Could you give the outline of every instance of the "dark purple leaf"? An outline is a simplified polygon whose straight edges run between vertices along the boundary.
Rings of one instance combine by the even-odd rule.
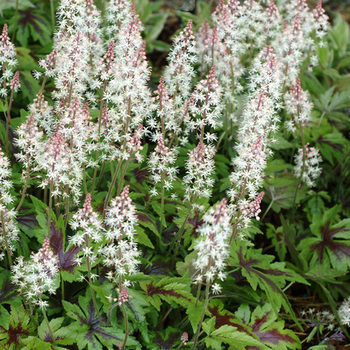
[[[100,336],[104,338],[105,339],[119,339],[119,338],[109,333],[102,328],[100,326],[100,322],[98,318],[95,313],[95,308],[94,308],[92,300],[90,300],[90,301],[87,308],[88,312],[88,316],[87,318],[83,317],[77,313],[75,311],[74,313],[78,318],[81,325],[87,325],[89,328],[85,336],[85,337],[89,342],[93,344],[93,348],[94,346],[95,340],[94,336],[95,334]]]
[[[146,222],[148,222],[154,225],[154,222],[146,215],[142,213],[138,213],[140,212],[136,213],[136,215],[139,221]]]
[[[147,168],[142,170],[138,168],[132,171],[133,174],[138,183],[142,184],[145,181],[149,181],[149,179],[147,175],[149,174],[149,170]]]
[[[38,226],[38,223],[34,215],[22,215],[17,217],[17,221],[19,224],[28,228],[32,228]]]
[[[262,331],[261,330],[268,318],[268,317],[271,313],[271,311],[270,311],[260,318],[256,318],[253,324],[249,325],[252,327],[252,331],[259,337],[262,342],[266,343],[275,344],[279,344],[280,342],[295,343],[295,341],[292,337],[287,334],[283,334],[276,328],[268,330]]]
[[[199,220],[199,217],[200,211],[196,211],[195,217],[188,219],[188,221],[193,227],[193,231],[192,229],[191,235],[193,235],[196,239],[197,237],[197,229],[202,225],[204,221],[203,220]]]
[[[313,244],[310,251],[316,251],[318,255],[318,260],[320,264],[323,259],[326,248],[327,248],[336,256],[339,261],[345,256],[350,258],[350,246],[346,244],[341,241],[337,241],[332,238],[338,233],[343,232],[350,230],[344,226],[334,229],[336,228],[330,229],[330,222],[328,221],[325,226],[320,228],[321,236],[321,240],[318,242]]]
[[[63,236],[60,230],[51,222],[51,232],[50,245],[53,251],[59,258],[60,270],[68,271],[69,272],[73,272],[75,265],[76,267],[76,263],[74,260],[76,254],[80,251],[80,247],[76,246],[72,246],[65,254],[63,248]]]
[[[7,277],[3,280],[3,282],[0,291],[0,304],[2,304],[7,301],[11,299],[12,296],[14,291],[16,290],[16,286],[10,282],[12,281]]]
[[[236,327],[239,332],[244,332],[248,334],[248,335],[252,335],[252,333],[246,328],[240,324],[236,322],[234,322],[235,318],[235,316],[227,311],[225,310],[219,310],[218,306],[214,306],[214,307],[208,309],[213,317],[216,316],[215,325],[216,330],[222,326],[227,325],[231,326]]]
[[[19,11],[21,16],[19,21],[18,22],[18,23],[22,30],[23,34],[27,25],[32,25],[36,32],[42,35],[44,34],[41,28],[37,23],[38,22],[39,22],[46,26],[46,24],[44,20],[40,17],[33,12],[35,12],[35,8],[30,8],[24,11]]]
[[[337,149],[337,150],[341,151],[343,150],[343,146],[339,144],[334,143],[330,141],[324,139],[322,135],[317,139],[317,142],[321,144],[322,143],[330,145],[333,149]]]

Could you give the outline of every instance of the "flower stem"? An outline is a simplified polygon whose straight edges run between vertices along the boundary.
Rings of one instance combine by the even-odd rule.
[[[15,210],[18,212],[23,204],[27,188],[28,188],[29,178],[29,166],[26,171],[26,176],[25,183],[23,187],[22,192],[21,199]]]
[[[49,320],[48,320],[46,312],[44,308],[42,308],[42,310],[44,317],[45,320],[50,334],[52,339],[53,344],[55,344],[55,340],[53,332],[50,326]],[[42,299],[40,296],[40,301],[42,301]]]
[[[125,166],[122,173],[121,178],[118,185],[117,192],[117,196],[119,196],[121,192],[122,186],[127,169],[129,165],[131,159],[132,153],[130,153],[129,157]]]
[[[99,311],[96,299],[96,297],[92,284],[93,286],[91,275],[91,267],[89,257],[87,257],[87,259],[88,275],[90,290],[91,290],[91,294],[93,302],[96,312],[97,315],[100,323],[101,326],[102,324],[102,320]]]
[[[207,282],[205,293],[205,302],[203,310],[199,324],[196,332],[192,347],[192,350],[195,350],[196,348],[197,342],[201,329],[202,325],[206,312],[208,306],[209,298],[209,285]]]
[[[160,222],[159,233],[161,237],[163,227],[164,209],[164,199],[165,191],[164,186],[165,176],[164,172],[162,172],[161,189],[162,187],[161,198],[161,205],[160,218]]]
[[[177,234],[177,241],[174,253],[171,264],[171,268],[174,268],[175,264],[176,258],[181,241],[183,234],[185,230],[186,224],[191,212],[192,204],[191,202],[190,204],[189,209],[186,215],[183,223],[180,229]]]
[[[122,346],[122,350],[124,350],[125,349],[128,337],[128,318],[125,307],[124,303],[122,303],[122,310],[125,322],[125,336],[124,341]]]
[[[51,179],[50,183],[50,187],[49,202],[48,219],[48,236],[50,239],[51,235],[51,219],[52,203],[52,198],[53,186],[53,182]]]
[[[6,153],[9,154],[9,133],[10,115],[12,106],[14,90],[12,87],[11,94],[11,95],[9,103],[8,111],[6,121],[6,139],[5,141]]]

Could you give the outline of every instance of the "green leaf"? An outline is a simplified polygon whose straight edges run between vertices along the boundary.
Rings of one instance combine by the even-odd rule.
[[[234,349],[241,350],[245,350],[247,346],[255,346],[261,349],[265,348],[262,343],[253,337],[245,333],[237,331],[236,328],[228,325],[224,325],[210,334],[210,337],[223,343],[228,344],[234,346]]]
[[[305,279],[292,270],[285,267],[285,263],[281,262],[272,263],[274,256],[263,254],[261,249],[257,250],[248,247],[247,243],[243,241],[240,242],[236,241],[231,245],[231,255],[229,262],[234,267],[240,268],[242,275],[246,277],[254,291],[258,287],[265,291],[267,299],[277,314],[282,304],[288,313],[289,312],[295,321],[298,322],[295,317],[294,312],[287,298],[282,290],[287,281],[309,284]]]
[[[144,230],[139,226],[137,226],[136,229],[137,234],[136,239],[138,243],[148,247],[154,249],[154,246],[151,241],[148,237]]]
[[[146,35],[145,40],[149,42],[150,41],[156,40],[163,29],[168,16],[167,12],[163,14],[156,14],[149,18],[149,22],[150,26],[149,27],[147,26],[145,30]]]
[[[38,82],[32,75],[30,71],[24,70],[20,71],[21,91],[21,92],[25,98],[26,96],[29,100],[33,100],[40,89],[40,86]]]
[[[155,282],[147,283],[141,282],[140,285],[143,290],[146,296],[146,300],[151,304],[159,311],[162,304],[162,299],[170,304],[170,303],[174,302],[184,307],[188,307],[192,303],[194,302],[194,298],[192,294],[188,291],[190,288],[189,280],[188,284],[182,283],[186,280],[183,278],[167,278],[167,277]]]
[[[317,48],[319,61],[322,68],[324,68],[328,67],[329,57],[329,49],[327,45],[323,46],[325,47],[319,47]]]
[[[298,250],[300,250],[302,255],[310,262],[310,266],[321,265],[326,269],[331,267],[339,271],[348,271],[350,268],[350,219],[338,221],[338,214],[340,207],[336,206],[320,214],[313,216],[312,224],[310,226],[313,237],[309,237],[302,240],[298,246]]]
[[[16,8],[17,0],[0,0],[0,11],[4,11],[3,10],[12,8],[14,9]],[[31,1],[27,0],[18,0],[18,9],[20,10],[24,10],[30,7],[35,7],[35,6]]]
[[[287,149],[294,147],[294,145],[287,141],[283,136],[279,134],[276,134],[272,136],[275,141],[274,143],[271,143],[271,148],[276,150]]]
[[[350,36],[349,35],[349,27],[346,21],[338,14],[335,20],[333,28],[329,31],[329,35],[333,42],[334,43],[339,55],[342,56],[345,52],[346,51]]]
[[[203,312],[204,304],[203,302],[197,302],[197,306],[195,303],[189,305],[186,311],[186,313],[188,316],[188,318],[192,326],[194,334],[196,332]]]
[[[248,324],[254,334],[257,335],[261,342],[271,349],[282,350],[293,349],[297,349],[301,347],[300,341],[293,331],[288,329],[284,329],[284,321],[277,321],[277,314],[273,310],[272,306],[266,303],[263,307],[257,306],[250,316],[250,320]],[[244,322],[248,318],[246,306],[245,308],[244,317],[241,321]],[[239,309],[236,313],[237,318],[242,314]]]
[[[160,52],[170,51],[171,47],[169,44],[162,41],[156,40],[155,40],[150,44],[154,47],[152,48]]]
[[[16,118],[11,118],[10,123],[11,126],[15,129],[16,129],[21,125],[27,120],[27,117],[29,113],[23,109],[21,109],[20,112],[20,117]]]

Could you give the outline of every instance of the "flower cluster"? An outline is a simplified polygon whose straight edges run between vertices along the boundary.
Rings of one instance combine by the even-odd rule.
[[[150,167],[151,173],[151,179],[153,180],[155,187],[153,191],[152,190],[152,195],[157,195],[156,185],[161,182],[165,189],[168,190],[172,188],[172,184],[176,177],[177,169],[175,166],[176,158],[175,151],[164,145],[163,137],[159,137],[157,145],[155,149],[151,154],[148,162]]]
[[[238,155],[233,161],[235,168],[230,178],[233,185],[234,191],[230,193],[232,203],[237,197],[242,198],[247,194],[250,199],[255,199],[262,181],[267,158],[270,153],[268,147],[269,141],[268,136],[268,132],[274,125],[271,121],[275,118],[274,114],[273,107],[263,91],[256,98],[252,98],[248,103],[243,115],[244,120],[239,130],[240,141],[236,147]]]
[[[50,249],[50,241],[48,237],[46,237],[42,247],[36,254],[32,254],[30,261],[24,261],[24,257],[19,257],[12,269],[13,273],[12,279],[13,283],[17,285],[20,292],[30,302],[42,308],[46,308],[49,305],[47,301],[42,300],[42,295],[47,291],[51,294],[55,294],[55,278],[59,272],[58,259]]]
[[[126,186],[122,192],[121,195],[113,199],[108,209],[105,221],[108,228],[105,233],[105,237],[108,243],[99,250],[100,254],[104,257],[103,260],[104,264],[111,269],[107,274],[107,276],[110,280],[120,284],[122,279],[124,287],[128,286],[129,282],[125,278],[126,276],[137,272],[137,268],[139,263],[137,258],[140,256],[135,239],[135,227],[137,223],[136,209],[129,195],[129,186]]]
[[[184,30],[174,39],[174,46],[168,58],[169,64],[166,68],[164,78],[167,90],[171,96],[176,96],[174,101],[176,106],[180,105],[190,96],[192,79],[195,73],[194,72],[193,65],[197,59],[197,54],[195,41],[195,37],[192,30],[192,21],[190,20]]]
[[[310,120],[310,116],[313,105],[312,104],[307,93],[301,89],[299,76],[296,80],[296,84],[291,86],[290,90],[285,96],[285,103],[287,112],[291,115],[291,120],[287,122],[287,127],[290,131],[294,132],[297,126],[301,128],[307,124]]]
[[[75,231],[77,231],[75,235],[71,237],[70,243],[75,246],[83,247],[81,251],[83,256],[78,256],[74,259],[79,266],[83,262],[83,258],[87,260],[92,264],[97,260],[98,254],[94,246],[96,244],[102,242],[103,238],[103,233],[102,222],[99,218],[97,213],[93,209],[91,205],[91,195],[87,194],[85,202],[82,208],[78,210],[78,212],[73,215],[73,218],[70,223],[71,228]]]
[[[204,134],[205,127],[209,126],[214,129],[221,125],[221,113],[223,107],[221,101],[221,90],[217,80],[215,77],[215,65],[211,69],[209,74],[206,79],[200,81],[196,86],[192,96],[193,101],[189,107],[189,111],[192,116],[191,122],[187,123],[187,127],[191,130],[196,130],[200,133],[201,142],[204,138],[209,144],[216,140],[216,135],[212,133],[208,132]]]
[[[199,143],[197,147],[189,152],[189,157],[186,162],[186,166],[187,174],[184,176],[183,181],[186,187],[186,191],[185,198],[190,201],[196,198],[204,197],[208,198],[210,197],[212,188],[214,184],[213,174],[215,169],[214,164],[215,148],[211,146],[207,146],[203,143]]]
[[[10,161],[4,154],[0,149],[0,250],[1,248],[0,257],[1,261],[4,257],[6,249],[10,255],[15,249],[14,243],[18,240],[19,230],[17,224],[15,220],[16,213],[15,209],[9,209],[13,202],[15,198],[11,195],[10,191],[13,185],[11,181],[9,180],[12,174],[10,166]]]
[[[195,279],[196,283],[203,283],[212,285],[216,278],[224,280],[226,276],[224,272],[226,265],[226,260],[229,254],[229,245],[228,241],[232,231],[232,228],[230,224],[230,217],[227,210],[226,199],[223,199],[215,208],[211,208],[203,217],[203,224],[198,228],[199,236],[194,248],[197,253],[197,257],[193,264],[198,272]],[[218,286],[215,284],[214,288],[215,292],[219,292]]]
[[[0,95],[5,96],[7,95],[7,91],[6,87],[8,84],[7,82],[11,80],[13,75],[13,69],[17,64],[15,47],[11,41],[8,35],[8,28],[6,23],[3,28],[2,34],[0,36],[0,64],[2,67],[2,75],[0,79],[0,86],[1,84]]]
[[[345,325],[350,326],[350,298],[347,298],[347,299],[343,301],[338,310],[339,317],[341,322],[341,324]]]
[[[311,187],[315,186],[315,181],[319,176],[321,172],[321,167],[320,169],[319,164],[322,160],[319,154],[319,150],[313,147],[309,147],[307,143],[304,148],[300,148],[295,158],[295,162],[296,164],[294,169],[296,177],[301,177],[302,181],[307,184],[307,186]]]

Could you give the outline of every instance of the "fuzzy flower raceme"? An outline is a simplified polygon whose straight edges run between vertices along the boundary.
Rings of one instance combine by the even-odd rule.
[[[239,16],[240,5],[239,2],[234,0],[227,3],[221,0],[218,6],[212,17],[214,22],[217,27],[217,35],[219,40],[213,50],[213,58],[217,70],[217,74],[220,84],[223,88],[223,94],[227,112],[230,112],[231,118],[237,103],[234,95],[242,91],[243,87],[240,83],[240,79],[244,72],[244,68],[241,62],[241,57],[246,50],[243,38],[243,34],[239,27],[237,20]]]
[[[122,192],[121,195],[113,199],[107,212],[105,221],[108,229],[105,232],[106,245],[100,249],[100,252],[103,257],[103,262],[110,270],[107,275],[109,279],[117,283],[123,282],[124,286],[128,286],[129,284],[125,277],[136,272],[139,262],[137,258],[140,256],[135,239],[136,232],[135,227],[137,223],[136,209],[129,195],[129,186],[126,186]],[[118,288],[122,288],[120,284]]]
[[[0,78],[0,96],[7,96],[7,87],[8,83],[12,79],[13,73],[14,68],[17,64],[15,47],[11,41],[8,35],[8,27],[5,23],[2,33],[0,37],[0,64],[2,67],[2,74]]]
[[[272,47],[268,45],[263,49],[259,53],[255,59],[253,63],[250,71],[249,92],[254,95],[260,91],[264,91],[267,98],[271,100],[271,102],[277,111],[280,107],[280,103],[282,92],[282,82],[283,80],[280,68],[276,61],[276,56],[274,51]]]
[[[48,237],[46,237],[42,247],[35,255],[33,252],[29,261],[24,261],[24,257],[19,257],[12,269],[13,273],[12,282],[17,285],[20,292],[30,302],[42,308],[45,308],[49,305],[47,301],[42,300],[42,296],[46,291],[53,295],[55,292],[55,278],[59,271],[58,259],[50,249],[50,241]]]
[[[165,85],[164,77],[162,76],[159,83],[158,88],[155,92],[155,100],[157,105],[156,114],[156,118],[151,118],[146,122],[151,130],[155,130],[152,133],[152,141],[156,143],[161,134],[165,144],[168,144],[174,135],[179,135],[181,131],[181,113],[174,107],[174,103],[172,98],[170,97]]]
[[[111,40],[115,40],[121,28],[123,28],[131,19],[132,14],[131,7],[131,2],[128,0],[110,0],[106,8],[106,20],[108,21],[108,25],[106,28],[106,33]]]
[[[142,39],[141,33],[142,27],[141,21],[135,11],[134,4],[131,9],[131,19],[119,32],[114,48],[115,60],[111,67],[111,78],[106,88],[103,99],[113,107],[109,111],[110,117],[114,119],[112,125],[124,131],[122,138],[127,141],[130,137],[130,132],[138,127],[149,115],[154,107],[151,98],[149,89],[147,85],[150,71],[146,60],[145,43]],[[120,155],[116,155],[115,158],[120,158]],[[118,149],[110,151],[114,151],[118,153]],[[119,143],[120,139],[115,141]]]
[[[185,198],[191,202],[195,199],[203,197],[208,198],[210,197],[212,189],[214,182],[213,176],[215,167],[214,168],[214,164],[215,148],[212,146],[208,146],[203,143],[199,143],[197,147],[189,152],[189,158],[186,163],[186,170],[187,172],[183,179],[183,181],[186,187],[186,191]]]
[[[268,46],[260,53],[254,62],[251,72],[251,77],[250,88],[252,93],[244,110],[238,132],[237,157],[233,159],[234,170],[230,177],[232,183],[232,187],[229,193],[231,203],[230,208],[232,218],[236,223],[238,233],[243,228],[248,226],[252,216],[257,216],[257,214],[252,215],[247,208],[256,207],[255,202],[260,204],[262,197],[260,199],[259,190],[262,184],[267,159],[272,153],[269,147],[273,140],[272,136],[278,129],[279,118],[276,112],[280,107],[280,99],[282,83],[281,75],[276,64],[275,55],[271,47]]]
[[[14,199],[10,192],[13,185],[10,179],[12,172],[11,173],[10,162],[9,160],[0,149],[0,259],[1,261],[4,257],[6,250],[8,254],[12,254],[15,249],[14,243],[18,240],[19,230],[15,221],[16,213],[15,209],[11,208],[14,201]]]
[[[103,233],[102,222],[99,218],[97,213],[93,209],[91,205],[91,195],[87,194],[85,202],[83,208],[79,209],[77,213],[74,214],[70,225],[73,230],[78,230],[76,234],[71,238],[70,243],[75,246],[83,247],[81,250],[82,256],[77,256],[75,259],[78,265],[82,264],[85,260],[89,262],[89,264],[93,264],[96,260],[98,256],[98,252],[96,251],[95,246],[102,242],[103,238]],[[92,278],[96,276],[92,276]]]
[[[313,11],[313,16],[314,20],[313,25],[314,23],[314,29],[316,37],[320,40],[320,44],[322,47],[322,41],[325,35],[326,35],[329,28],[328,16],[325,14],[325,10],[322,7],[322,0],[319,0],[316,7]]]
[[[307,125],[308,122],[310,122],[310,118],[311,112],[313,105],[307,93],[301,89],[299,76],[296,80],[296,84],[290,87],[290,91],[286,94],[284,98],[287,112],[291,115],[291,120],[287,122],[287,127],[291,132],[295,131],[297,127],[301,128]]]
[[[55,80],[57,89],[53,95],[57,102],[56,109],[64,109],[65,105],[59,104],[63,100],[69,104],[72,98],[85,98],[92,103],[96,102],[95,90],[101,87],[101,82],[98,78],[100,71],[100,59],[103,54],[103,48],[102,31],[100,27],[101,21],[101,15],[91,0],[62,0],[57,11],[59,21],[58,30],[55,35],[54,46],[51,58],[49,55],[45,61],[41,61],[42,65],[46,66],[46,73],[55,76]]]
[[[154,152],[152,152],[149,158],[149,162],[151,173],[151,178],[153,181],[155,186],[154,191],[152,191],[153,196],[157,194],[156,188],[157,184],[163,181],[162,183],[166,190],[172,189],[172,184],[176,177],[177,169],[175,165],[176,159],[176,154],[173,149],[169,149],[169,147],[165,146],[164,142],[162,137],[160,137]]]
[[[207,20],[205,19],[203,22],[201,27],[198,33],[197,40],[197,45],[199,54],[201,57],[201,66],[202,72],[206,68],[215,65],[220,57],[220,48],[222,44],[220,41],[218,34],[218,25],[215,24],[213,28],[210,28]]]
[[[302,181],[306,183],[307,186],[311,187],[315,186],[315,181],[319,176],[321,172],[321,167],[320,169],[319,164],[322,160],[319,154],[319,150],[313,147],[309,147],[307,143],[304,148],[300,148],[295,158],[295,162],[296,164],[294,169],[296,177],[301,177]]]
[[[16,158],[23,164],[27,172],[37,170],[41,169],[39,168],[37,160],[37,156],[44,153],[45,146],[43,140],[43,132],[38,129],[37,123],[33,114],[30,114],[25,122],[18,127],[16,131],[16,136],[15,143],[20,151],[16,154]]]
[[[197,130],[197,137],[201,139],[201,143],[205,139],[207,143],[211,144],[212,142],[216,141],[216,135],[207,131],[205,134],[205,127],[208,126],[214,129],[221,125],[221,114],[222,110],[221,95],[221,89],[215,76],[215,66],[211,68],[211,70],[206,79],[200,81],[197,85],[192,95],[193,101],[189,107],[190,114],[192,115],[192,120],[186,126],[191,130]]]
[[[350,298],[347,298],[347,299],[343,301],[338,310],[339,317],[341,322],[341,324],[348,326],[350,325]]]
[[[291,24],[285,26],[283,30],[272,44],[273,47],[276,52],[277,59],[284,74],[283,76],[286,84],[288,86],[295,83],[297,78],[299,74],[300,67],[299,67],[303,59],[303,51],[306,45],[305,42],[305,38],[301,29],[300,18],[298,13],[293,20]]]
[[[180,105],[190,96],[192,79],[195,74],[193,67],[193,65],[197,60],[197,53],[195,41],[195,37],[192,30],[192,21],[189,21],[185,28],[174,40],[174,45],[168,59],[169,63],[165,71],[164,78],[167,90],[171,96],[176,96],[174,101],[176,106]]]
[[[240,141],[236,147],[238,155],[233,161],[235,169],[231,176],[231,180],[236,190],[235,194],[231,200],[240,192],[243,196],[248,195],[250,199],[254,199],[258,194],[258,190],[261,185],[267,158],[270,153],[268,146],[269,142],[268,135],[268,131],[270,130],[271,120],[275,117],[273,107],[270,100],[266,97],[265,93],[261,92],[257,97],[252,99],[248,104],[244,113],[243,118],[248,117],[241,126],[239,131]]]
[[[212,285],[217,277],[222,281],[227,277],[224,271],[226,266],[226,260],[229,255],[229,245],[228,241],[232,231],[232,228],[230,222],[230,217],[227,210],[227,202],[224,198],[215,208],[211,208],[203,217],[203,224],[198,228],[199,236],[194,248],[197,253],[197,257],[193,264],[197,271],[196,283],[211,284],[214,292],[220,292],[220,288],[216,284]]]

